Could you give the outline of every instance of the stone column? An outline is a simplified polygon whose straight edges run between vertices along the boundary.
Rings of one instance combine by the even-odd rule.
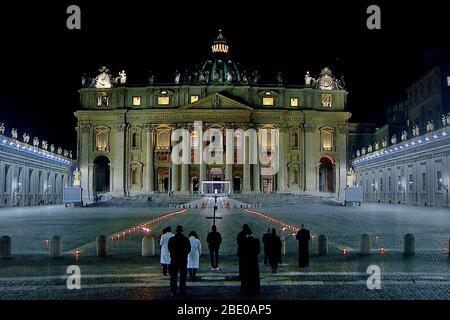
[[[258,163],[253,165],[253,191],[257,193],[259,193],[261,192],[260,181],[260,167],[259,162]],[[259,159],[257,160],[259,161]]]
[[[312,193],[318,191],[317,186],[317,181],[318,177],[317,170],[317,164],[319,160],[317,157],[317,152],[320,148],[320,144],[317,140],[316,126],[313,122],[303,124],[304,132],[304,141],[303,146],[305,163],[304,168],[304,180],[305,191]]]
[[[6,176],[5,169],[5,165],[3,161],[0,161],[0,207],[1,207],[5,204],[4,195],[5,192],[4,187],[6,183]]]
[[[226,162],[225,171],[225,179],[226,181],[230,181],[230,193],[234,192],[233,191],[233,175],[234,153],[234,130],[232,131],[226,131],[226,146],[225,144],[226,151],[225,164]],[[227,128],[230,129],[234,129],[232,128]]]
[[[244,155],[243,174],[243,193],[247,193],[251,192],[250,177],[250,172],[249,153],[249,146],[247,140],[244,135]]]
[[[82,200],[84,202],[88,201],[91,195],[89,191],[90,191],[90,186],[92,182],[89,181],[89,156],[90,152],[89,148],[91,141],[90,141],[93,137],[92,126],[89,124],[80,124],[79,127],[79,159],[80,165],[79,163],[79,168],[81,175]],[[42,186],[39,187],[42,188]]]
[[[125,193],[125,148],[126,148],[125,143],[125,134],[126,124],[120,123],[114,126],[115,143],[114,150],[114,186],[113,193],[117,195],[124,195]]]
[[[182,164],[181,167],[181,192],[184,193],[189,193],[189,164]]]
[[[177,192],[179,188],[178,185],[178,167],[180,166],[173,163],[172,162],[171,177],[171,182],[172,184],[171,191],[176,192]]]
[[[281,193],[286,191],[286,144],[287,140],[288,132],[287,128],[284,126],[280,126],[279,131],[279,142],[277,147],[278,153],[279,162],[279,166],[277,174],[277,192]]]
[[[153,193],[154,191],[154,153],[153,140],[154,132],[153,128],[149,125],[147,125],[146,128],[146,141],[147,139],[146,148],[146,154],[145,177],[145,189],[147,193]]]
[[[198,143],[199,153],[199,193],[203,192],[202,186],[202,182],[206,180],[206,163],[204,162],[203,153],[204,149],[203,132],[203,127],[199,126],[198,128],[194,127],[198,134],[198,139],[199,139]]]

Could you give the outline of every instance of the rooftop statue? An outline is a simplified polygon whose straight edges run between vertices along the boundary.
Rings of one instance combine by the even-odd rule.
[[[233,81],[233,76],[232,72],[228,71],[226,75],[227,81],[227,83],[231,84]]]
[[[33,142],[33,146],[38,147],[39,145],[39,138],[38,137],[34,137]]]
[[[48,144],[46,140],[42,140],[41,146],[42,144],[42,149],[47,150],[48,148]]]
[[[305,77],[305,86],[309,87],[313,84],[312,83],[315,79],[311,77],[310,73],[308,72],[310,71],[307,71]]]
[[[402,141],[406,141],[408,136],[408,134],[406,130],[403,130],[401,135],[401,139]]]
[[[278,84],[282,84],[283,82],[283,75],[281,71],[279,71],[277,75],[277,82]]]
[[[126,84],[127,77],[125,72],[123,69],[119,74],[119,83],[123,85]]]
[[[413,131],[413,136],[415,137],[419,136],[419,127],[416,123],[416,125],[414,125],[413,129],[412,133]]]
[[[148,84],[151,85],[154,83],[154,76],[152,72],[153,71],[149,71],[148,78]]]
[[[55,151],[55,147],[54,144],[51,144],[50,147],[50,151],[53,152]]]
[[[58,147],[57,152],[58,155],[61,155],[62,153],[63,152],[61,147]]]
[[[25,133],[23,135],[23,142],[28,144],[30,139],[30,138],[29,134]]]
[[[395,133],[391,138],[391,144],[393,145],[397,143],[397,139]]]
[[[18,136],[18,133],[16,128],[12,128],[11,133],[11,135],[13,139],[17,140]]]
[[[181,79],[181,75],[179,71],[177,70],[175,74],[175,84],[179,84]]]
[[[432,120],[431,120],[427,122],[427,127],[426,125],[427,132],[435,131],[434,130],[434,125]]]
[[[3,135],[5,131],[6,128],[5,127],[4,123],[1,123],[0,126],[0,134],[2,134]]]

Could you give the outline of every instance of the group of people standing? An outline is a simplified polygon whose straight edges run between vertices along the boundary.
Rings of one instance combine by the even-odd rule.
[[[188,273],[191,280],[196,280],[196,274],[199,267],[199,261],[202,250],[201,243],[196,232],[192,230],[187,238],[183,234],[183,229],[180,225],[176,227],[176,234],[171,233],[171,227],[166,227],[163,231],[160,241],[161,255],[160,260],[162,267],[162,271],[164,275],[170,274],[170,285],[173,296],[177,294],[178,273],[180,276],[180,283],[179,288],[182,295],[186,294],[186,279]],[[260,240],[254,237],[253,232],[247,224],[244,224],[241,231],[237,234],[237,253],[239,260],[239,278],[241,282],[241,294],[260,294],[260,286],[259,255],[261,251]],[[277,272],[278,266],[281,262],[282,250],[282,241],[276,233],[276,229],[268,229],[266,234],[261,238],[264,246],[264,265],[270,265],[273,274]],[[219,252],[222,238],[215,225],[213,225],[211,232],[209,232],[206,239],[210,253],[211,265],[211,270],[215,271],[219,269]],[[309,264],[309,247],[310,233],[302,224],[295,237],[299,242],[299,267],[307,267]]]
[[[180,276],[180,283],[179,288],[182,295],[186,294],[186,279],[188,273],[191,280],[197,280],[196,274],[199,267],[199,262],[202,249],[201,243],[196,232],[191,230],[188,237],[184,237],[182,225],[177,225],[175,234],[172,233],[170,225],[164,229],[160,239],[160,248],[161,252],[160,259],[163,275],[170,274],[170,283],[171,291],[174,296],[177,294],[178,273]],[[221,235],[217,230],[216,226],[212,226],[212,230],[207,236],[207,240],[210,253],[212,270],[218,270],[218,261],[220,247],[222,240]]]

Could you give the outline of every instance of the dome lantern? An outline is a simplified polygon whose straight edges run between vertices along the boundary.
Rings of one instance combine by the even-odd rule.
[[[222,53],[227,54],[229,49],[227,42],[222,33],[222,30],[219,30],[219,33],[217,37],[213,42],[213,44],[211,48],[212,49],[212,53]]]

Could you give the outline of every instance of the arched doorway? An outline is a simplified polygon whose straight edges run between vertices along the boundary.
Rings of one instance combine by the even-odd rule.
[[[94,175],[93,192],[110,192],[110,162],[108,158],[104,156],[98,156],[94,161]]]
[[[330,157],[322,157],[319,162],[319,191],[322,192],[334,192],[334,162],[332,158]]]

